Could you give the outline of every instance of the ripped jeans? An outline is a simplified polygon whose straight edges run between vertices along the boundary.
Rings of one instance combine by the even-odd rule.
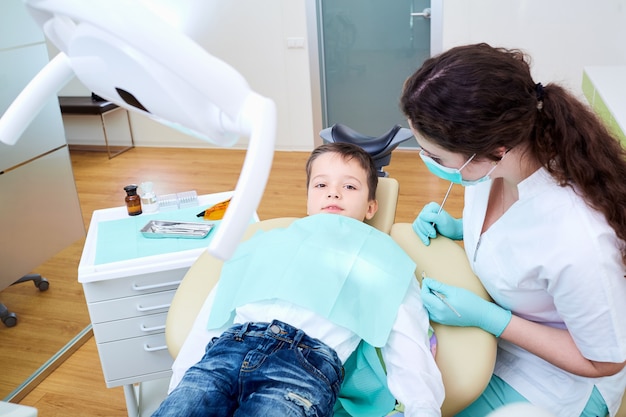
[[[162,403],[152,417],[171,416],[250,416],[313,417],[332,416],[335,402],[343,380],[343,367],[334,350],[318,340],[307,336],[303,331],[276,320],[271,323],[248,323],[232,326],[219,337],[212,340],[207,346],[205,356],[187,371],[179,384]]]

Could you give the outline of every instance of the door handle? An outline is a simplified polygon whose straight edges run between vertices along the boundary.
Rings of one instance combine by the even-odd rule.
[[[417,12],[409,14],[412,16],[415,16],[422,17],[426,19],[430,19],[431,17],[431,10],[430,8],[426,8],[421,12]]]

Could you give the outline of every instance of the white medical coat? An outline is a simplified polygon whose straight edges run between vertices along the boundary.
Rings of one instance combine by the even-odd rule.
[[[473,270],[493,299],[500,305],[520,317],[554,327],[568,329],[583,356],[593,361],[618,362],[626,361],[626,278],[619,248],[624,244],[618,239],[602,214],[590,208],[572,188],[559,186],[545,169],[540,169],[518,185],[519,200],[481,236],[481,231],[492,181],[466,188],[463,217],[465,250]],[[626,369],[613,376],[601,378],[589,378],[573,375],[506,341],[500,339],[495,373],[531,402],[559,416],[568,417],[580,415],[595,384],[603,396],[612,415],[617,411],[626,385]]]

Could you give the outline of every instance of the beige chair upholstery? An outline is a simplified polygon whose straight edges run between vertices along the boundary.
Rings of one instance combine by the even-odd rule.
[[[432,323],[438,342],[436,362],[442,373],[445,390],[445,398],[442,408],[442,416],[452,416],[467,406],[482,393],[492,375],[496,354],[496,337],[480,329],[471,327],[465,328],[448,326]],[[456,242],[441,236],[431,240],[430,246],[425,246],[413,231],[410,223],[395,223],[389,234],[411,257],[417,266],[415,274],[420,282],[422,271],[428,276],[449,284],[465,288],[486,299],[490,299],[480,282],[471,270],[464,250]]]
[[[622,399],[621,405],[618,411],[615,416],[616,417],[626,417],[626,393],[625,393],[623,398]]]
[[[378,203],[378,211],[370,220],[366,220],[365,222],[383,232],[389,234],[395,219],[396,210],[399,192],[399,185],[396,179],[387,177],[379,178],[376,195]]]

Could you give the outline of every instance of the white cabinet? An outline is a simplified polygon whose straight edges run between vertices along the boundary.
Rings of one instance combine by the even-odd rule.
[[[166,316],[177,286],[188,268],[180,268],[160,273],[161,277],[169,281],[158,291],[137,289],[136,283],[139,276],[132,276],[106,281],[93,282],[84,284],[86,298],[101,361],[107,387],[129,384],[145,380],[169,377],[172,360],[166,347],[164,333]]]
[[[124,222],[123,229],[131,228],[130,233],[113,234],[121,239],[137,239],[130,247],[146,243],[153,248],[170,243],[167,239],[150,239],[146,242],[139,232],[141,225],[165,215],[164,220],[170,220],[177,212],[170,212],[128,217],[125,206],[97,211],[93,213],[78,271],[78,280],[82,283],[103,371],[107,387],[124,386],[129,415],[147,415],[146,407],[152,407],[164,398],[173,360],[168,352],[165,341],[165,323],[168,310],[176,289],[189,268],[208,245],[207,239],[188,239],[186,244],[194,244],[197,248],[142,256],[120,256],[112,258],[103,258],[100,252],[111,246],[120,246],[122,242],[104,238],[106,222]],[[157,380],[166,382],[159,386],[160,397],[152,398],[155,402],[148,405],[139,388],[132,385]],[[205,208],[230,197],[232,192],[199,196],[200,206],[186,211],[199,212]],[[192,219],[178,218],[178,220],[197,221],[194,214]]]

